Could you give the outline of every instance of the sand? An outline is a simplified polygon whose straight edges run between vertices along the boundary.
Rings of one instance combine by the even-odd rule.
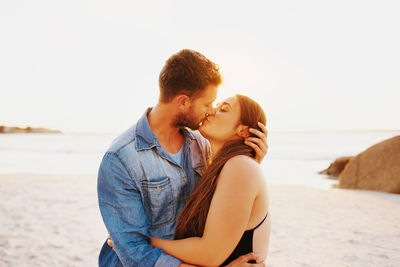
[[[22,174],[14,175],[0,175],[0,266],[97,266],[97,258],[100,246],[106,237],[106,230],[103,224],[97,203],[96,188],[96,175],[90,175],[26,175]]]
[[[334,189],[327,190],[297,185],[285,185],[269,184],[272,221],[272,232],[269,253],[266,266],[400,266],[400,195],[369,191]],[[97,257],[101,246],[106,237],[106,231],[98,209],[96,193],[96,175],[49,175],[27,174],[0,174],[0,266],[97,266]]]
[[[272,185],[270,189],[272,221],[272,232],[270,245],[269,262],[272,266],[400,266],[400,195],[362,190],[349,190],[341,189],[323,190],[304,186]]]

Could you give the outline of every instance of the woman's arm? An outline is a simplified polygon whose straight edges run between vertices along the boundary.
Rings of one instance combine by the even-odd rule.
[[[202,237],[195,237],[178,240],[168,240],[152,238],[152,246],[161,248],[167,253],[187,263],[200,265],[215,266],[220,265],[232,252],[238,243],[247,227],[254,202],[257,196],[260,191],[260,187],[265,185],[263,175],[257,163],[249,157],[243,156],[236,156],[228,161],[223,168],[218,179],[216,190],[212,199],[209,212],[206,221],[204,232]]]

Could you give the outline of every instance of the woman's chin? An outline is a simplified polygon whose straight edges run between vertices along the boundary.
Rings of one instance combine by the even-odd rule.
[[[207,136],[208,136],[206,128],[208,128],[204,125],[200,126],[198,130],[202,136],[206,138],[207,139],[208,139]]]
[[[205,135],[204,126],[203,125],[201,126],[200,126],[198,130],[203,137]]]

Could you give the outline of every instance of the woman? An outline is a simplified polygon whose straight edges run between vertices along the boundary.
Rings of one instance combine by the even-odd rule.
[[[203,136],[209,140],[213,154],[212,162],[205,172],[180,214],[174,240],[166,240],[152,237],[152,246],[161,248],[167,253],[189,264],[213,266],[226,265],[238,257],[253,251],[265,259],[268,249],[270,229],[270,216],[268,212],[268,196],[266,182],[260,167],[254,160],[255,155],[254,150],[244,143],[244,138],[251,136],[248,130],[250,128],[259,128],[258,122],[265,124],[266,120],[263,110],[256,102],[246,96],[236,95],[219,104],[214,115],[209,117],[202,125],[199,130]]]

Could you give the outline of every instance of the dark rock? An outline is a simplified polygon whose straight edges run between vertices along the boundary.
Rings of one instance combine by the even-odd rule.
[[[400,136],[396,136],[372,146],[363,152],[352,158],[343,171],[339,176],[339,187],[342,188],[357,189],[374,190],[400,194]]]
[[[353,157],[339,157],[341,158],[337,158],[334,162],[332,162],[328,168],[324,170],[319,172],[319,174],[326,174],[330,176],[331,176],[331,178],[337,179],[337,178],[343,170],[347,164],[352,158]]]
[[[53,130],[45,128],[35,128],[28,126],[24,128],[18,127],[10,127],[2,125],[0,125],[0,133],[8,134],[9,133],[61,133],[61,131],[57,130]]]

